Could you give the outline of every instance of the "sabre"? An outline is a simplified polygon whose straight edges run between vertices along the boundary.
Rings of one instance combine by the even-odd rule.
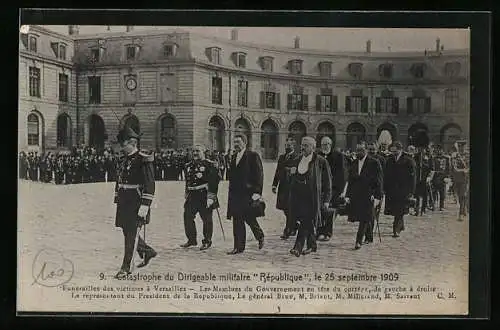
[[[219,208],[216,208],[216,213],[217,211],[218,218],[220,225],[223,236],[223,240],[225,241],[226,240],[225,238],[225,234],[222,223],[219,211]]]
[[[141,227],[137,228],[135,237],[134,248],[131,261],[131,271],[132,273],[135,269],[135,262],[134,264],[135,255],[137,252],[138,240],[140,232],[140,228]]]

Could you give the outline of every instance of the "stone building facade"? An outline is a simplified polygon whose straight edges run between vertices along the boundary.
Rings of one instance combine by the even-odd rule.
[[[251,148],[261,153],[265,159],[274,159],[283,150],[286,137],[292,135],[299,139],[302,135],[330,136],[339,148],[353,148],[358,140],[375,140],[383,129],[389,131],[392,137],[406,144],[414,144],[423,137],[449,147],[458,139],[467,139],[469,130],[469,56],[467,50],[444,50],[437,39],[435,52],[398,53],[394,52],[374,53],[368,40],[365,53],[331,53],[300,48],[300,38],[292,39],[290,49],[240,42],[234,29],[228,39],[208,37],[182,31],[136,31],[127,28],[127,32],[82,36],[60,37],[75,47],[67,67],[78,93],[74,101],[57,110],[38,110],[46,123],[62,113],[70,115],[72,142],[101,146],[113,144],[118,129],[124,125],[130,125],[142,133],[141,147],[149,149],[183,148],[200,142],[213,149],[226,150],[230,148],[232,136],[238,131],[248,135]],[[44,129],[44,149],[58,147],[57,130]],[[19,120],[26,120],[27,111],[35,111],[31,103],[25,106]]]

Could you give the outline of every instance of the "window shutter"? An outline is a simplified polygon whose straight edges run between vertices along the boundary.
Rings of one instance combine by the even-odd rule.
[[[265,93],[264,91],[260,91],[260,108],[263,109],[266,107],[265,100]]]
[[[411,97],[407,97],[407,114],[413,114],[413,98]]]
[[[291,108],[292,98],[292,94],[287,94],[287,109],[290,110]]]
[[[350,96],[346,96],[345,101],[345,112],[351,112],[351,98]]]
[[[302,109],[303,111],[307,111],[309,110],[308,103],[308,96],[307,94],[303,94],[302,98],[303,100],[302,105]]]
[[[431,111],[431,97],[427,97],[425,101],[425,111],[426,113],[430,113]]]
[[[398,97],[394,97],[393,100],[393,110],[392,110],[395,114],[399,113],[399,99]]]
[[[319,112],[321,111],[321,95],[316,95],[316,111]]]
[[[236,64],[237,66],[237,53],[233,52],[231,55],[231,59],[235,66]]]
[[[382,98],[378,97],[376,99],[376,113],[380,113],[381,111],[381,99]]]
[[[206,48],[205,50],[205,54],[211,63],[212,61],[213,63],[212,53],[212,49],[210,48]]]
[[[363,97],[362,100],[362,112],[367,113],[368,111],[368,97]]]
[[[27,49],[28,49],[28,34],[21,34],[21,37],[20,38],[24,47]]]
[[[51,48],[53,51],[56,57],[58,57],[58,43],[56,42],[51,42]]]
[[[280,106],[280,93],[275,93],[275,103],[276,109],[280,110],[278,109],[282,108]]]
[[[338,110],[338,99],[337,95],[331,97],[332,102],[331,109],[334,113],[335,112]]]
[[[379,76],[382,77],[383,77],[383,72],[384,74],[383,69],[384,71],[384,67],[383,65],[379,65]]]

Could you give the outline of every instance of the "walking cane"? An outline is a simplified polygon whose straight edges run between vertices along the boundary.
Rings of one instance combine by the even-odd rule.
[[[377,210],[377,207],[374,207],[375,211],[375,215],[376,225],[378,233],[380,243],[382,242],[381,238],[381,234],[379,224],[379,218]],[[381,203],[381,201],[378,202]]]
[[[219,210],[219,208],[216,208],[216,213],[217,211],[218,218],[222,232],[223,236],[223,240],[225,241],[226,240],[224,231],[220,215]]]

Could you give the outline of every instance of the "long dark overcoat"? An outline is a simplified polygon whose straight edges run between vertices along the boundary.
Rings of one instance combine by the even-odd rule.
[[[313,198],[313,208],[316,213],[312,215],[315,228],[319,228],[325,225],[326,219],[322,218],[322,213],[323,204],[331,202],[332,196],[332,184],[330,167],[326,159],[314,152],[311,162],[309,164],[309,168],[308,172],[309,176],[308,180]],[[300,158],[297,158],[296,165],[292,171],[294,176],[298,174],[297,169]],[[292,198],[294,181],[291,177],[291,182],[292,180],[290,199]],[[290,217],[294,217],[292,212]]]
[[[289,209],[290,178],[290,169],[294,166],[296,166],[298,155],[296,152],[293,152],[289,154],[284,154],[279,156],[277,165],[273,181],[272,186],[277,187],[277,192],[276,207],[277,209],[285,211]]]
[[[409,208],[408,197],[415,194],[416,182],[416,165],[414,159],[409,156],[402,154],[397,162],[395,157],[389,157],[386,163],[384,178],[384,189],[386,196],[384,214],[395,216],[401,216],[409,213]]]

